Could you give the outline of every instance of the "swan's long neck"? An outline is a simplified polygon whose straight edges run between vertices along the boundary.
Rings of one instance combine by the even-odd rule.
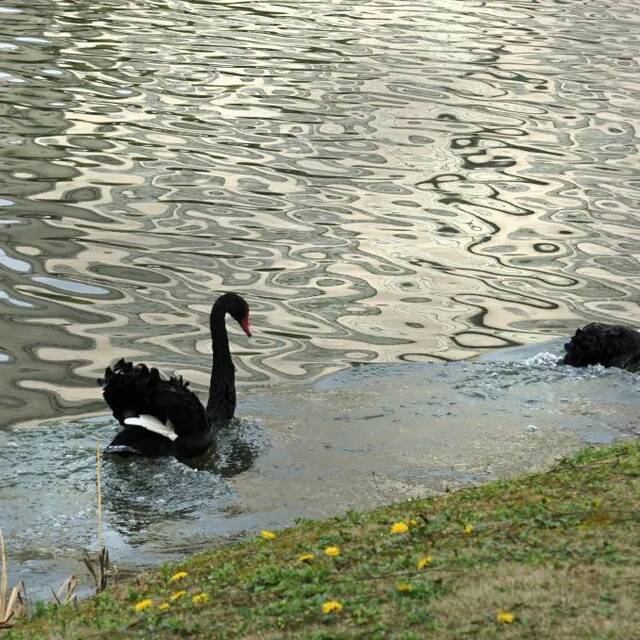
[[[214,303],[210,317],[210,323],[212,342],[212,366],[209,395],[206,411],[209,422],[216,424],[228,422],[234,415],[236,403],[235,380],[235,369],[231,357],[225,321],[226,308]]]

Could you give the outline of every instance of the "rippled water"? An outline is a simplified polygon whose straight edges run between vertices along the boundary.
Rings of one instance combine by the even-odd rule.
[[[209,347],[205,313],[219,291],[234,289],[246,294],[254,311],[255,340],[234,337],[241,385],[254,386],[310,379],[356,362],[465,358],[487,349],[565,334],[588,318],[637,322],[640,245],[636,129],[640,113],[639,44],[635,1],[553,1],[299,2],[10,0],[0,6],[0,275],[1,421],[6,424],[101,408],[93,379],[120,353],[180,371],[205,390]]]
[[[358,388],[359,363],[459,360],[502,346],[540,342],[594,318],[637,324],[640,265],[638,127],[640,116],[640,34],[635,1],[490,0],[246,2],[195,0],[5,0],[0,7],[0,375],[0,501],[15,560],[29,574],[64,575],[80,544],[94,543],[93,450],[113,434],[111,420],[95,418],[19,431],[8,426],[104,411],[94,382],[106,365],[122,354],[182,373],[204,392],[209,368],[208,309],[220,291],[239,290],[252,305],[254,339],[232,335],[243,413],[252,415],[224,443],[219,460],[200,472],[178,465],[140,467],[110,463],[105,468],[107,542],[117,557],[143,562],[198,544],[195,540],[289,522],[296,515],[322,515],[350,505],[369,506],[412,485],[429,489],[510,472],[599,437],[607,428],[628,430],[636,413],[633,378],[619,373],[580,376],[579,398],[562,405],[555,384],[573,385],[546,360],[515,369],[429,365],[426,391],[407,381],[416,364],[384,371],[398,382],[376,387],[375,372]],[[530,403],[544,407],[544,440],[522,429]],[[313,502],[319,476],[339,495]],[[392,407],[405,412],[401,435],[389,431]],[[331,381],[360,389],[355,395],[331,396]],[[431,446],[444,447],[429,459],[413,460],[418,441],[431,456]],[[510,442],[491,472],[499,433]],[[370,483],[373,468],[386,469],[381,488]],[[480,424],[471,420],[476,402],[487,403]],[[417,435],[413,414],[436,431]],[[361,483],[351,483],[340,470],[359,469]],[[350,366],[313,389],[303,385]],[[285,389],[280,399],[251,389]],[[170,488],[192,486],[195,499]],[[527,391],[507,397],[512,381]],[[326,405],[337,414],[322,422]],[[449,405],[468,403],[460,414]]]

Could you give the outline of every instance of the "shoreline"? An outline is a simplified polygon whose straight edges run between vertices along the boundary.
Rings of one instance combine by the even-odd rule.
[[[581,638],[590,637],[631,637],[640,625],[640,613],[635,605],[639,591],[640,566],[631,560],[640,556],[637,526],[640,510],[640,441],[635,440],[597,448],[587,448],[546,472],[500,480],[431,498],[403,502],[365,512],[350,511],[343,516],[320,521],[308,521],[261,538],[233,543],[141,575],[73,607],[42,605],[36,618],[6,633],[7,640],[104,637],[167,638],[188,636],[194,638],[282,637],[311,638],[453,638],[468,632],[478,638],[519,637]],[[331,546],[339,550],[328,555]]]
[[[370,364],[334,373],[304,387],[296,386],[245,396],[240,406],[241,422],[221,434],[217,458],[200,471],[167,459],[140,464],[104,459],[102,469],[105,539],[114,563],[129,571],[179,560],[187,553],[248,536],[256,531],[292,525],[299,518],[322,519],[352,510],[364,511],[404,499],[420,498],[529,471],[544,470],[587,444],[607,444],[632,434],[640,408],[635,375],[618,370],[575,370],[555,365],[553,343],[498,351],[490,360],[443,363],[404,363]],[[111,418],[97,416],[76,422],[51,423],[40,429],[18,429],[0,433],[0,448],[20,484],[0,498],[0,510],[11,516],[2,523],[9,554],[9,580],[24,579],[34,599],[47,599],[69,574],[80,575],[83,588],[88,577],[78,548],[96,550],[95,439],[106,444],[116,431]]]

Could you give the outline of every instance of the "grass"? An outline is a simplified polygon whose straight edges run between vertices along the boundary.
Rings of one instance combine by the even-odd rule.
[[[31,620],[6,632],[4,639],[176,638],[265,639],[288,637],[321,640],[346,638],[451,639],[539,638],[588,639],[637,637],[640,617],[640,446],[635,442],[598,449],[588,449],[549,472],[502,481],[425,500],[412,501],[364,513],[351,512],[342,517],[320,522],[302,522],[289,530],[216,549],[110,589],[74,608],[42,604]]]

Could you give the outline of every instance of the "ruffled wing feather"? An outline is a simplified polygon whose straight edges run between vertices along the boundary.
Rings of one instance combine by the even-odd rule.
[[[204,408],[197,396],[188,387],[188,383],[183,381],[182,377],[174,377],[164,381],[155,367],[150,369],[144,364],[134,365],[121,359],[112,368],[108,367],[105,371],[104,379],[98,381],[103,387],[103,396],[119,423],[126,427],[125,419],[147,415],[152,416],[164,424],[170,422],[177,436],[204,433],[208,427]]]

